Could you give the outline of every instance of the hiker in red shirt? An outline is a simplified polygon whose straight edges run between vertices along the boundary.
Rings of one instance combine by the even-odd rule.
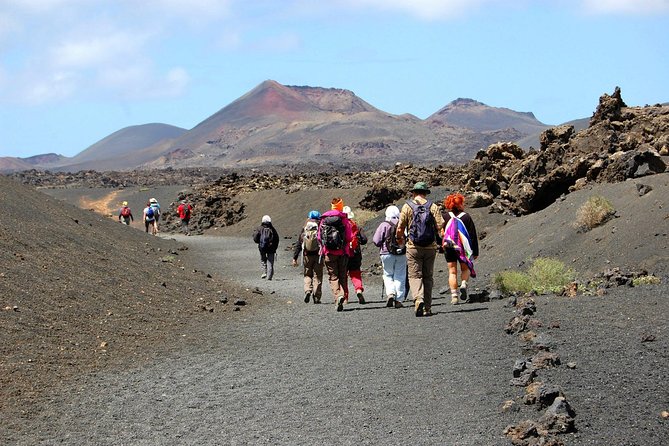
[[[135,220],[134,219],[132,213],[128,205],[128,201],[124,201],[121,208],[119,212],[118,221],[125,224],[126,225],[130,225],[130,222]]]
[[[367,244],[367,238],[363,231],[362,227],[358,226],[354,219],[354,214],[349,206],[344,206],[343,212],[346,213],[350,222],[353,235],[350,244],[352,255],[349,257],[347,265],[347,273],[353,283],[356,295],[360,304],[366,304],[363,294],[364,288],[362,280],[362,256],[361,245]],[[348,303],[349,290],[348,287],[348,279],[344,283],[344,289],[345,303]]]
[[[178,214],[181,221],[181,228],[185,235],[190,235],[188,227],[189,223],[191,217],[192,207],[186,200],[182,200],[180,204],[177,209]]]

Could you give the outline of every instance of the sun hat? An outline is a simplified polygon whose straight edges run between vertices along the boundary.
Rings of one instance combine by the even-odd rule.
[[[331,209],[334,210],[343,211],[344,204],[342,199],[340,198],[333,198],[332,202],[331,203]]]
[[[123,201],[122,204],[123,206],[127,206],[128,204],[128,202],[127,201]]]
[[[271,223],[271,219],[269,215],[264,215],[262,218],[262,223]]]
[[[400,213],[400,211],[398,207],[394,205],[391,205],[386,209],[385,214],[385,220],[389,222],[397,223],[399,219]]]
[[[321,217],[321,215],[319,211],[313,210],[308,213],[308,218],[311,219],[319,220]]]
[[[150,198],[149,202],[152,203],[157,203],[157,200],[154,198]]]
[[[344,206],[342,210],[343,213],[347,214],[348,218],[350,219],[354,219],[355,215],[349,206]]]
[[[423,192],[426,194],[430,194],[430,190],[426,183],[424,182],[417,182],[411,190],[411,192]]]

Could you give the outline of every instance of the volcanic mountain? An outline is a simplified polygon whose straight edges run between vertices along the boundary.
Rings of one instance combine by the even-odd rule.
[[[207,165],[211,166],[258,165],[304,162],[327,163],[367,163],[371,160],[378,164],[389,164],[399,161],[442,162],[466,162],[479,150],[498,140],[514,140],[546,126],[529,116],[517,113],[516,123],[523,123],[522,130],[512,130],[513,119],[511,110],[503,126],[494,127],[494,123],[482,125],[457,126],[432,120],[424,121],[410,115],[395,115],[379,110],[358,97],[351,91],[341,89],[282,85],[274,81],[266,81],[204,121],[175,141],[164,157],[147,165],[151,167]],[[480,119],[472,114],[472,120]],[[478,103],[482,110],[487,107]]]
[[[344,164],[391,165],[398,161],[421,163],[463,163],[473,158],[477,152],[499,141],[515,141],[541,131],[547,127],[528,113],[519,113],[508,109],[494,108],[470,99],[457,99],[424,121],[410,114],[395,115],[379,110],[346,89],[283,85],[269,79],[187,131],[164,124],[149,124],[125,128],[107,137],[65,162],[36,166],[59,170],[127,170],[137,168],[264,166],[282,164]]]
[[[549,127],[536,119],[532,112],[519,112],[506,108],[491,107],[476,100],[460,98],[453,101],[426,119],[429,124],[445,124],[481,132],[502,130],[512,128],[527,135],[541,132]]]

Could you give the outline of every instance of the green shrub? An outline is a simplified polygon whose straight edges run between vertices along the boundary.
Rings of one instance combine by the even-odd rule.
[[[495,275],[494,282],[497,288],[504,293],[508,293],[515,292],[526,293],[531,291],[530,278],[526,273],[515,271],[504,271]]]
[[[587,231],[603,224],[615,215],[615,210],[613,206],[606,198],[597,195],[591,197],[578,209],[576,219],[576,225],[579,229]]]
[[[511,271],[498,272],[493,281],[500,291],[507,293],[512,292],[526,293],[531,292],[543,293],[550,292],[557,293],[562,291],[564,287],[575,279],[575,272],[559,260],[547,258],[536,258],[527,272]]]
[[[632,280],[633,287],[634,286],[638,286],[661,284],[661,280],[659,277],[651,275],[646,275],[638,277],[637,277]]]

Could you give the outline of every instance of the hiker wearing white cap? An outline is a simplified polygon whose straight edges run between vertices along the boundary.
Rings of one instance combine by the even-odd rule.
[[[398,243],[396,237],[396,230],[400,215],[400,211],[397,206],[391,205],[385,210],[385,221],[379,225],[373,237],[373,243],[380,248],[380,256],[383,269],[383,281],[386,299],[386,306],[389,307],[401,308],[405,299],[406,291],[407,262],[406,255],[406,247]]]
[[[159,227],[158,229],[158,224],[161,216],[160,207],[160,205],[156,199],[157,198],[150,198],[149,201],[150,206],[153,210],[154,216],[154,225],[155,233],[158,233]]]
[[[261,278],[267,278],[267,280],[272,280],[274,272],[274,264],[276,252],[279,244],[279,234],[273,226],[269,215],[264,215],[261,220],[261,225],[254,231],[253,238],[254,242],[258,244],[258,248],[260,253],[262,269],[262,273]]]

